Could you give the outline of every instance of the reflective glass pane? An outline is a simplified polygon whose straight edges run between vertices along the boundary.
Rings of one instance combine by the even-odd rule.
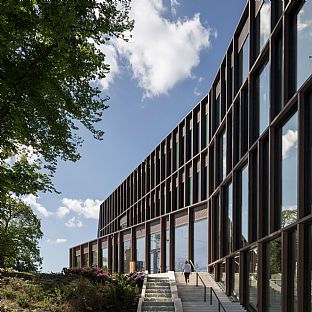
[[[227,235],[228,249],[228,253],[231,253],[233,250],[233,213],[232,194],[232,183],[230,183],[227,188],[227,214],[228,218],[227,225]]]
[[[282,155],[281,159],[282,177],[282,201],[281,222],[281,226],[284,227],[296,221],[297,219],[297,183],[298,142],[298,117],[297,112],[283,125],[282,130]]]
[[[76,260],[75,264],[76,262],[75,267],[80,268],[81,264],[80,255],[78,255],[77,257],[76,255],[75,262]]]
[[[268,127],[269,123],[269,115],[270,109],[269,111],[270,103],[270,87],[269,70],[269,66],[267,63],[262,70],[257,81],[258,100],[259,106],[259,134],[261,135],[264,130]]]
[[[270,0],[264,0],[259,14],[260,14],[260,51],[261,51],[268,39],[270,34],[271,18],[270,14],[271,12],[271,5]]]
[[[246,79],[248,75],[249,69],[249,35],[248,35],[239,53],[239,59],[240,67],[239,65],[240,75],[240,84],[238,85],[242,85]]]
[[[136,271],[145,271],[145,237],[141,237],[136,239]]]
[[[242,224],[241,228],[242,234],[241,238],[243,246],[248,243],[248,219],[249,215],[248,208],[248,166],[245,166],[241,173],[241,212],[242,216],[241,220]]]
[[[160,271],[160,232],[158,232],[150,234],[150,273],[159,273]]]
[[[98,262],[98,255],[97,251],[92,251],[92,266],[97,266]]]
[[[208,257],[208,234],[207,236],[208,228],[208,223],[207,219],[203,219],[194,222],[194,265],[197,271],[207,271]]]
[[[282,297],[282,270],[281,255],[282,257],[281,250],[281,238],[279,238],[269,242],[267,246],[267,306],[267,311],[275,311],[273,312],[281,311]]]
[[[219,269],[219,283],[220,283],[222,288],[225,289],[226,281],[226,265],[225,261],[221,263]]]
[[[257,277],[258,257],[258,250],[259,249],[255,248],[248,252],[249,270],[249,303],[253,308],[257,309]]]
[[[312,73],[312,38],[311,34],[312,28],[312,18],[311,20],[312,12],[312,1],[306,1],[298,14],[297,21],[297,89],[299,89],[305,81]]]
[[[239,300],[239,288],[240,270],[240,261],[239,256],[238,256],[234,258],[232,264],[233,273],[232,290],[232,296],[237,300]]]
[[[102,268],[104,271],[108,271],[108,248],[103,248],[102,251]]]
[[[175,228],[175,271],[180,272],[178,271],[182,271],[182,268],[184,263],[188,258],[188,226],[186,223],[185,225],[179,226]]]
[[[226,156],[227,150],[226,146],[227,148],[226,139],[226,132],[225,130],[222,136],[222,180],[224,180],[226,176],[226,158],[227,160]]]
[[[170,269],[170,236],[169,229],[167,229],[166,232],[166,271],[169,271]]]
[[[89,265],[89,255],[87,254],[83,254],[83,267],[88,267]]]
[[[298,265],[297,246],[298,242],[297,241],[297,231],[296,231],[289,233],[289,262],[290,266],[289,277],[289,290],[290,288],[289,295],[290,293],[289,300],[289,306],[291,307],[291,311],[297,312],[297,271]]]
[[[123,242],[124,246],[124,273],[129,273],[130,271],[131,253],[131,240],[127,240]]]

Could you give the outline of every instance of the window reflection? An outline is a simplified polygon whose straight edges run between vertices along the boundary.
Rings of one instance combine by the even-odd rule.
[[[145,237],[141,237],[136,239],[136,271],[145,271]]]
[[[123,242],[124,246],[124,260],[124,273],[129,273],[130,271],[131,253],[131,240],[127,240]]]
[[[248,206],[248,166],[245,166],[241,173],[241,217],[242,215],[241,222],[241,236],[242,246],[246,245],[248,242],[248,219],[249,215]]]
[[[225,289],[226,281],[226,264],[224,260],[221,264],[220,262],[219,269],[219,281],[221,288]]]
[[[97,251],[92,251],[92,266],[97,266],[98,264],[98,256],[96,255],[98,255]]]
[[[259,109],[259,134],[261,135],[266,128],[268,127],[269,123],[269,117],[270,95],[270,88],[269,69],[268,62],[263,68],[258,78],[256,83],[257,97]]]
[[[169,271],[170,269],[170,233],[168,228],[166,231],[166,271]]]
[[[158,232],[150,234],[150,273],[159,273],[160,271],[160,232]]]
[[[103,248],[102,251],[102,268],[104,271],[108,271],[108,248]]]
[[[299,89],[305,81],[312,73],[312,38],[311,34],[312,28],[312,1],[305,1],[305,2],[298,14],[297,19],[297,89]]]
[[[83,267],[88,267],[89,265],[89,254],[83,254]]]
[[[227,152],[226,135],[226,130],[225,130],[222,135],[221,139],[221,143],[220,143],[222,150],[222,163],[221,170],[222,174],[221,175],[223,181],[226,177],[226,164],[227,160],[226,156]]]
[[[228,216],[227,225],[227,237],[228,253],[231,253],[233,250],[233,213],[232,194],[232,183],[230,183],[227,188],[227,218]]]
[[[175,271],[182,271],[182,268],[184,263],[188,258],[188,226],[187,224],[176,227],[175,230]]]
[[[297,270],[298,266],[297,245],[297,231],[293,232],[289,233],[289,261],[290,265],[289,276],[288,282],[289,281],[289,305],[291,307],[291,311],[297,312]]]
[[[281,251],[281,238],[278,238],[269,242],[267,246],[267,277],[266,281],[267,283],[266,287],[267,295],[267,311],[281,311],[282,297],[282,274]]]
[[[284,227],[296,221],[297,219],[297,169],[298,153],[297,149],[298,141],[298,117],[297,112],[283,125],[282,130],[282,135],[281,139],[282,149],[281,161],[282,183],[282,196],[281,219],[281,227]]]
[[[255,248],[248,252],[249,278],[248,276],[249,282],[249,303],[255,310],[257,307],[257,278],[258,258],[258,250],[259,249]]]
[[[249,34],[246,38],[244,43],[238,55],[239,61],[239,86],[241,86],[247,78],[249,70]]]
[[[207,271],[208,257],[208,241],[207,236],[208,228],[207,230],[208,223],[207,219],[203,219],[194,222],[194,265],[197,271]]]
[[[270,0],[263,0],[263,3],[259,13],[260,22],[259,41],[259,50],[260,52],[263,48],[268,39],[270,34],[271,18],[270,13],[271,15],[271,5]]]
[[[75,257],[75,267],[80,268],[81,266],[81,264],[80,255],[79,255]]]
[[[232,290],[231,295],[237,300],[239,300],[239,288],[240,270],[240,261],[239,256],[235,256],[237,257],[233,258],[232,265],[233,275],[232,286]]]

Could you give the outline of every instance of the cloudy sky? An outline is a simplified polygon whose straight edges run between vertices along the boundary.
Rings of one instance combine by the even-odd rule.
[[[131,13],[136,22],[131,40],[127,43],[113,41],[110,46],[102,47],[111,66],[111,72],[105,80],[98,82],[103,89],[103,93],[111,97],[109,109],[105,111],[103,122],[98,126],[105,131],[104,141],[96,142],[88,132],[82,129],[81,133],[85,141],[81,151],[82,159],[76,163],[60,163],[54,179],[55,186],[62,194],[42,194],[37,198],[30,196],[24,199],[34,210],[41,219],[44,236],[40,244],[43,261],[43,271],[57,272],[68,265],[68,251],[70,247],[96,238],[97,232],[99,205],[205,95],[210,88],[211,83],[222,60],[247,0],[133,0]]]

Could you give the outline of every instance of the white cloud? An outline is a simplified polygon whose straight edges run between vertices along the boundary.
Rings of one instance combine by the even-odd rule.
[[[63,206],[58,209],[62,208],[62,209],[66,208],[70,211],[74,212],[85,217],[85,218],[89,218],[98,219],[99,209],[102,200],[98,200],[88,199],[84,200],[76,199],[63,198],[62,201]]]
[[[65,223],[65,226],[72,228],[77,227],[79,228],[83,226],[83,223],[78,218],[74,217],[70,219]]]
[[[132,69],[134,78],[138,80],[138,85],[144,89],[146,98],[162,94],[166,94],[176,83],[192,76],[192,69],[198,65],[200,61],[200,53],[203,49],[207,49],[211,44],[211,36],[216,36],[216,32],[206,28],[200,23],[200,14],[195,14],[193,18],[184,20],[178,19],[176,23],[164,18],[162,14],[165,10],[162,0],[137,0],[132,2],[131,18],[135,19],[135,27],[132,33],[133,37],[130,43],[117,40],[117,48],[119,53],[128,59]]]
[[[163,0],[133,0],[130,17],[135,20],[135,24],[134,29],[131,34],[133,38],[126,42],[120,39],[116,40],[111,40],[110,44],[101,46],[100,48],[107,58],[107,62],[111,67],[110,72],[105,79],[97,82],[106,90],[120,72],[119,63],[122,58],[129,62],[133,77],[138,81],[138,85],[144,90],[144,97],[151,97],[165,94],[179,82],[187,78],[192,78],[192,70],[200,63],[200,52],[205,49],[209,48],[211,44],[211,38],[217,36],[216,32],[209,28],[205,28],[200,21],[200,15],[196,14],[191,18],[178,19],[175,21],[171,21],[162,16],[166,9],[163,4]],[[179,4],[178,0],[170,0],[172,14],[175,15],[176,8]]]
[[[57,212],[57,216],[61,218],[62,218],[69,213],[70,213],[70,210],[66,207],[61,206],[61,207],[58,208]]]
[[[24,203],[28,205],[34,210],[38,212],[43,215],[43,216],[48,217],[53,214],[53,213],[49,211],[43,206],[39,203],[37,201],[37,197],[31,194],[26,196],[25,196],[20,199],[24,202]]]
[[[47,243],[52,244],[61,244],[66,242],[68,240],[63,238],[62,238],[58,238],[54,240],[48,239],[46,241]]]
[[[289,129],[286,134],[285,133],[282,137],[282,159],[286,159],[289,155],[290,151],[295,148],[296,149],[298,145],[298,132],[297,130],[293,131],[294,130]]]

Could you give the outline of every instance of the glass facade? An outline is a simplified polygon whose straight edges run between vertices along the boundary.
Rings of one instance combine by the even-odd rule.
[[[88,267],[89,265],[89,254],[83,254],[83,259],[82,257],[83,263],[82,262],[83,266],[84,267]]]
[[[183,265],[188,258],[188,224],[184,224],[186,225],[176,226],[175,229],[175,243],[174,247],[175,257],[175,271],[178,272],[182,271],[182,269]]]
[[[80,255],[79,255],[75,257],[75,266],[79,268],[81,265],[81,259]]]
[[[168,272],[170,269],[170,232],[168,228],[166,231],[166,271]]]
[[[248,237],[249,231],[248,227],[249,221],[249,216],[248,195],[249,192],[248,187],[248,166],[245,166],[241,172],[241,238],[242,246],[246,245],[248,242]]]
[[[127,240],[123,242],[123,247],[124,259],[123,257],[124,263],[124,273],[129,273],[130,271],[131,253],[131,240]]]
[[[297,310],[298,297],[297,294],[297,281],[298,275],[297,277],[298,263],[297,246],[298,244],[297,231],[294,231],[289,233],[289,253],[288,258],[290,263],[289,278],[288,280],[289,284],[288,295],[289,293],[288,305],[290,308],[290,310],[296,312]]]
[[[227,252],[230,253],[233,251],[233,206],[232,195],[233,197],[232,183],[230,183],[227,187],[227,193],[226,191],[227,199],[227,243]]]
[[[267,269],[266,288],[267,307],[266,311],[270,311],[274,312],[281,311],[282,301],[282,270],[281,238],[278,238],[271,241],[267,244],[267,258],[266,265]]]
[[[259,17],[260,19],[259,24],[260,28],[259,35],[259,51],[261,51],[269,38],[271,30],[270,28],[271,24],[271,1],[269,0],[263,0],[262,6],[259,13]]]
[[[238,85],[242,85],[246,79],[248,75],[249,69],[249,34],[246,38],[244,43],[238,55],[239,59],[240,68],[239,71],[239,80],[240,84]]]
[[[269,64],[267,63],[262,69],[260,74],[257,80],[257,94],[259,109],[259,134],[261,135],[266,128],[267,128],[269,124],[270,104],[270,89],[269,68]]]
[[[249,285],[248,294],[249,300],[248,302],[251,307],[255,309],[257,309],[257,282],[258,278],[257,274],[258,262],[258,250],[259,249],[255,248],[248,251],[248,266],[249,270],[248,275],[248,287]]]
[[[240,286],[240,260],[239,256],[237,256],[232,259],[232,268],[233,274],[231,283],[232,283],[231,291],[231,295],[237,300],[239,300]]]
[[[150,268],[149,272],[152,273],[159,273],[160,271],[160,232],[158,232],[150,234]]]
[[[108,248],[103,248],[102,251],[102,268],[104,271],[108,271]]]
[[[207,272],[208,258],[208,221],[207,219],[203,219],[194,222],[194,260],[193,262],[195,267],[197,271],[202,271]]]
[[[98,255],[97,251],[92,251],[92,266],[97,266],[98,264]]]
[[[299,89],[307,78],[311,75],[312,71],[312,40],[311,31],[312,23],[311,25],[312,7],[312,1],[305,1],[304,4],[298,14],[297,19],[297,89]]]
[[[225,130],[222,136],[222,175],[222,179],[223,181],[226,177],[227,169],[227,145],[226,132]]]
[[[220,263],[219,268],[219,283],[221,284],[221,288],[225,289],[226,281],[226,265],[225,261],[224,261]]]
[[[136,271],[144,272],[145,270],[145,237],[141,237],[136,239]]]
[[[281,206],[281,227],[284,227],[296,221],[297,219],[297,189],[298,163],[298,116],[296,112],[282,127],[281,140],[281,146],[282,144],[281,153],[281,182],[282,195]]]

